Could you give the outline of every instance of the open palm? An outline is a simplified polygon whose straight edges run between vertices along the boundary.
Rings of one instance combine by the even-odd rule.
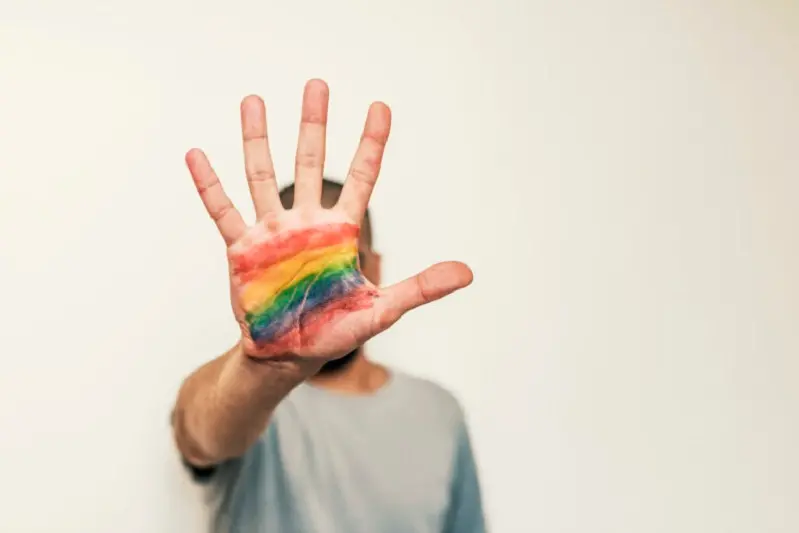
[[[361,273],[358,261],[358,234],[380,167],[390,128],[390,111],[386,105],[377,102],[370,106],[360,143],[336,205],[328,210],[321,205],[328,99],[328,87],[322,80],[310,80],[305,87],[295,169],[295,193],[293,209],[284,209],[280,200],[268,143],[265,107],[260,98],[251,95],[242,101],[241,112],[246,174],[258,221],[248,227],[225,193],[206,156],[198,148],[187,152],[186,161],[204,205],[217,226],[228,247],[232,307],[242,332],[242,344],[246,353],[252,357],[299,356],[326,361],[342,356],[392,325],[407,311],[445,296],[471,283],[472,273],[466,265],[456,262],[439,263],[412,277],[387,288],[374,287]]]

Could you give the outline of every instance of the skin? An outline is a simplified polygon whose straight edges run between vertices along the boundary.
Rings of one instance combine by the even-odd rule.
[[[362,240],[360,268],[365,278],[359,305],[344,305],[344,299],[328,302],[333,310],[306,328],[299,312],[290,336],[282,342],[259,343],[253,339],[242,301],[247,285],[236,272],[236,260],[255,247],[278,243],[291,231],[315,230],[330,224],[360,225],[379,173],[392,117],[388,106],[377,101],[369,107],[363,133],[338,200],[333,206],[323,206],[322,190],[329,89],[323,80],[311,80],[305,86],[298,144],[296,153],[294,202],[291,209],[282,208],[268,143],[265,106],[258,96],[248,96],[240,104],[246,175],[257,218],[249,227],[226,194],[206,155],[197,148],[186,153],[186,162],[201,199],[225,243],[230,264],[230,290],[233,315],[242,329],[240,338],[228,352],[197,369],[183,382],[175,405],[173,424],[176,443],[185,460],[201,468],[243,455],[263,432],[275,407],[294,387],[311,378],[321,386],[355,392],[371,390],[385,381],[386,371],[365,359],[358,347],[399,320],[406,312],[443,297],[472,283],[472,271],[460,262],[441,262],[392,286],[379,288],[379,257]],[[359,356],[341,371],[332,374],[318,372],[326,363],[359,349]]]

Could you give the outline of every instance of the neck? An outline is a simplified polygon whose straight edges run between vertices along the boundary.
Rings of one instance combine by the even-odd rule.
[[[351,394],[370,394],[382,387],[388,380],[389,374],[386,368],[370,361],[365,356],[362,347],[351,363],[338,371],[314,376],[308,380],[310,384],[333,391]]]

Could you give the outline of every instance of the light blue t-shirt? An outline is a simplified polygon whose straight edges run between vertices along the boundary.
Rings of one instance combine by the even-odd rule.
[[[478,478],[463,413],[457,401],[446,391],[430,382],[394,371],[388,383],[373,394],[366,396],[344,395],[307,384],[300,385],[278,406],[266,431],[244,457],[222,465],[208,481],[218,499],[214,531],[240,533],[485,533],[485,528]]]

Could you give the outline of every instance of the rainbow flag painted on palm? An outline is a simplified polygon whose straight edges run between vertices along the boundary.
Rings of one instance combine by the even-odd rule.
[[[341,223],[286,232],[254,246],[243,252],[231,257],[232,273],[241,288],[239,298],[251,338],[257,345],[284,344],[290,336],[297,336],[301,339],[309,333],[309,328],[316,329],[329,322],[337,313],[362,309],[369,306],[375,293],[358,269],[358,225]]]

